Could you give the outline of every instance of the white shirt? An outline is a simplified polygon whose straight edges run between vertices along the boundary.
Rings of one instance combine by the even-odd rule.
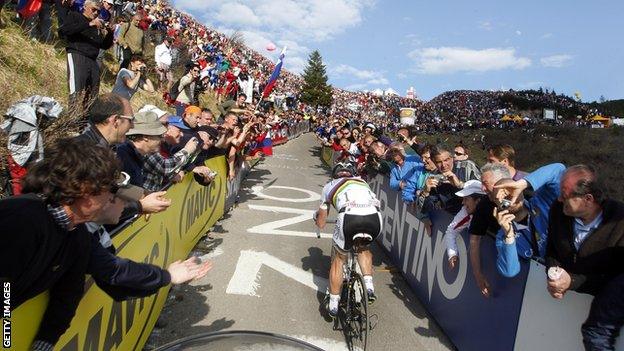
[[[157,66],[161,64],[163,65],[170,66],[172,63],[172,56],[171,49],[164,43],[161,44],[156,46],[155,49],[155,61],[157,65]]]
[[[470,225],[473,216],[468,214],[465,205],[460,210],[455,216],[451,222],[448,226],[445,233],[444,240],[446,245],[447,253],[449,259],[454,256],[457,256],[458,252],[456,241],[457,236],[465,229]]]

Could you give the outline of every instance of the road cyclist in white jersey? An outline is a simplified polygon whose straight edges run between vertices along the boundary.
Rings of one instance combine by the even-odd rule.
[[[354,240],[372,242],[382,231],[382,219],[379,209],[379,202],[367,183],[356,175],[355,168],[351,163],[337,163],[332,170],[332,180],[324,186],[319,209],[315,215],[316,225],[322,229],[326,224],[330,206],[334,207],[338,213],[333,237],[332,258],[329,275],[330,284],[329,291],[328,312],[333,317],[337,316],[343,279],[343,268],[348,252],[352,249]],[[376,299],[373,282],[372,254],[367,245],[357,247],[358,252],[357,258],[364,280],[364,284],[368,293],[369,304],[373,303]]]

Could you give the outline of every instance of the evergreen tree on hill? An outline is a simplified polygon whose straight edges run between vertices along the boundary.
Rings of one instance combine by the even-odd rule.
[[[328,79],[326,72],[326,66],[322,63],[322,58],[317,49],[310,54],[308,61],[307,66],[304,70],[303,78],[304,82],[300,95],[300,100],[309,105],[317,107],[329,107],[332,103],[332,87],[327,83]]]

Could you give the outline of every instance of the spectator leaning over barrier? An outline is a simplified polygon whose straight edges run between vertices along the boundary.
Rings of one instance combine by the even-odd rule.
[[[468,229],[470,236],[470,245],[469,254],[472,271],[480,291],[484,297],[490,297],[492,293],[489,283],[486,278],[481,269],[480,252],[481,238],[490,233],[495,234],[501,228],[493,214],[495,206],[494,187],[499,180],[511,177],[509,170],[504,164],[498,163],[487,163],[481,169],[481,174],[482,190],[489,196],[478,203],[470,225]]]
[[[180,134],[180,128],[185,127],[180,118],[176,116],[171,116],[168,120],[166,130],[159,146],[159,152],[152,152],[145,155],[144,159],[143,168],[144,180],[142,186],[146,190],[151,192],[161,190],[164,185],[174,180],[181,180],[181,177],[176,177],[184,165],[188,162],[190,158],[196,151],[200,140],[194,137],[190,138],[183,148],[172,155],[165,156],[161,153],[165,146],[167,137],[171,138],[172,129],[177,129]],[[171,124],[175,125],[172,127],[168,126]]]
[[[107,147],[125,142],[127,132],[132,128],[134,119],[132,108],[129,101],[115,94],[109,93],[100,96],[94,100],[87,113],[89,122],[84,132],[75,138],[89,140],[101,146]]]
[[[74,139],[87,140],[100,146],[108,148],[124,142],[126,139],[126,133],[132,128],[134,119],[132,108],[128,101],[114,94],[111,93],[102,95],[95,100],[90,107],[88,113],[89,124],[83,133]],[[171,205],[170,201],[162,199],[166,192],[158,192],[147,195],[139,201],[135,202],[129,202],[128,211],[131,213],[155,213],[163,211]]]
[[[518,274],[520,267],[519,257],[526,259],[535,258],[542,261],[545,253],[548,234],[548,214],[552,205],[559,196],[560,178],[566,167],[558,163],[542,167],[531,173],[521,180],[515,182],[510,178],[504,178],[496,182],[493,196],[497,205],[493,213],[501,227],[496,237],[497,257],[497,270],[506,277],[512,277]],[[525,189],[529,186],[534,190],[533,194],[529,199],[525,200],[521,192],[515,191],[516,187]]]
[[[489,147],[487,150],[487,158],[488,162],[493,163],[501,163],[505,165],[508,169],[510,173],[513,180],[516,181],[524,178],[527,174],[526,172],[516,169],[515,160],[515,152],[514,148],[510,145],[506,144],[500,144]]]
[[[446,230],[444,238],[446,246],[446,251],[448,258],[448,262],[450,269],[454,269],[458,262],[458,250],[456,242],[456,238],[463,231],[469,227],[472,217],[475,212],[477,204],[486,197],[485,193],[482,189],[482,185],[480,181],[476,180],[470,180],[465,183],[463,189],[457,192],[456,195],[462,198],[462,207],[450,223]]]
[[[143,55],[144,37],[144,31],[138,26],[141,19],[140,15],[133,15],[131,21],[121,25],[120,29],[120,33],[117,44],[121,46],[121,56],[120,69],[128,68],[132,55]]]
[[[195,104],[193,98],[195,95],[194,89],[195,91],[196,80],[199,76],[200,70],[200,66],[196,64],[193,64],[188,67],[188,70],[184,76],[182,76],[178,82],[174,83],[171,90],[178,94],[175,98],[176,115],[180,116],[183,115],[184,111],[189,105]]]
[[[339,143],[342,148],[343,154],[341,158],[351,163],[355,163],[361,155],[361,152],[358,147],[356,143],[350,142],[348,138],[344,137],[345,134],[343,130],[343,137]]]
[[[173,58],[172,53],[171,46],[175,40],[169,37],[165,37],[162,43],[155,47],[155,51],[154,58],[159,78],[159,89],[166,92],[170,91],[171,87],[173,83],[173,76],[171,68]]]
[[[117,146],[117,154],[122,163],[122,167],[123,171],[130,175],[130,183],[137,186],[143,186],[145,180],[145,162],[148,155],[159,152],[161,142],[164,134],[167,130],[161,123],[155,113],[151,112],[141,112],[136,114],[133,128],[126,133],[127,141]]]
[[[227,113],[233,110],[242,110],[246,109],[246,105],[245,101],[247,98],[246,94],[240,93],[236,99],[237,100],[228,100],[217,106],[220,113],[219,120],[223,121],[223,119]],[[235,112],[237,111],[232,111]]]
[[[201,126],[207,126],[216,127],[217,125],[214,120],[214,116],[211,110],[207,108],[202,108],[201,110],[201,114],[198,121],[198,125]]]
[[[382,143],[378,141],[373,141],[370,147],[370,152],[367,156],[365,165],[364,170],[370,180],[378,174],[389,175],[392,168],[392,164],[385,159],[387,147]]]
[[[0,225],[4,233],[0,237],[0,254],[4,260],[0,268],[0,277],[11,282],[11,308],[15,309],[27,300],[45,291],[50,290],[49,302],[35,338],[33,349],[50,350],[69,326],[84,290],[86,269],[89,259],[91,236],[83,224],[94,219],[110,202],[115,196],[112,192],[120,175],[119,167],[113,152],[85,140],[67,139],[58,141],[44,150],[46,157],[32,166],[24,180],[24,195],[0,200]],[[34,187],[41,191],[34,193],[30,190]]]
[[[387,157],[395,163],[390,173],[390,187],[396,191],[401,190],[403,201],[412,203],[415,201],[416,187],[417,179],[423,171],[424,167],[420,156],[416,155],[406,155],[402,144],[398,143],[390,147],[387,152]]]
[[[59,29],[59,35],[66,37],[67,66],[68,78],[70,111],[74,110],[81,111],[98,95],[100,80],[100,71],[96,61],[100,49],[108,50],[113,45],[113,29],[97,17],[101,7],[100,3],[94,0],[87,0],[84,4],[84,9],[82,13],[69,11],[62,25]]]
[[[128,68],[123,68],[118,72],[112,92],[128,100],[130,100],[139,89],[152,93],[155,92],[153,84],[147,77],[146,73],[147,67],[142,57],[138,55],[132,55]]]
[[[594,295],[589,314],[581,329],[586,350],[614,350],[615,341],[624,322],[624,203],[608,198],[595,170],[591,166],[577,165],[567,169],[562,177],[559,201],[553,205],[550,212],[548,245],[546,251],[547,289],[554,298],[562,299],[568,290]]]

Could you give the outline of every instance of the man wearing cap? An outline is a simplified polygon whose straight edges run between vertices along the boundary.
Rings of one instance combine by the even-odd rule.
[[[108,148],[124,142],[126,138],[126,133],[132,128],[134,119],[132,108],[128,100],[111,93],[100,95],[92,104],[88,112],[89,123],[84,132],[75,138],[79,140],[86,140],[96,144],[102,147]],[[128,210],[133,213],[155,213],[163,211],[170,206],[170,201],[164,199],[165,192],[150,193],[138,201],[129,203]]]
[[[154,59],[156,63],[156,66],[159,77],[159,82],[160,90],[164,90],[163,87],[163,82],[167,81],[166,82],[166,91],[170,91],[171,87],[173,83],[173,75],[171,70],[172,58],[171,46],[173,43],[173,39],[169,37],[165,37],[162,44],[156,46],[155,49]]]
[[[134,55],[130,58],[130,62],[128,68],[123,68],[118,72],[112,92],[128,100],[130,100],[139,89],[152,93],[155,92],[153,84],[146,75],[146,66],[143,58],[138,55]]]
[[[150,154],[159,152],[162,136],[167,130],[160,122],[157,115],[152,112],[143,112],[136,114],[133,128],[129,130],[126,135],[128,140],[117,147],[117,154],[123,165],[122,170],[130,175],[130,183],[137,186],[142,186],[145,180],[144,169],[145,158]]]
[[[144,160],[143,167],[144,180],[142,187],[149,191],[158,191],[167,183],[173,181],[179,171],[189,160],[190,156],[196,152],[199,142],[197,138],[191,137],[182,149],[171,155],[171,145],[167,145],[167,140],[178,139],[178,143],[183,136],[182,129],[188,129],[177,116],[170,116],[167,121],[167,127],[159,147],[159,152],[153,152],[146,155]],[[165,150],[166,156],[162,155]]]
[[[458,213],[455,216],[447,228],[444,237],[449,266],[453,270],[458,262],[458,251],[456,241],[457,236],[464,230],[468,228],[476,209],[478,203],[485,199],[486,195],[482,188],[481,182],[477,180],[470,180],[466,182],[465,181],[463,189],[454,194],[462,198],[462,207]]]

